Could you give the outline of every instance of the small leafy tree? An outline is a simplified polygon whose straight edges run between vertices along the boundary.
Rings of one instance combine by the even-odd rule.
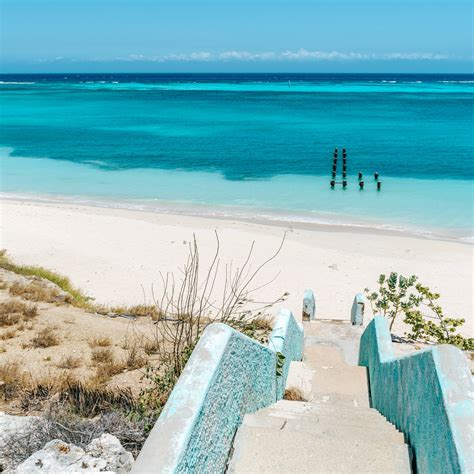
[[[452,344],[464,350],[474,350],[474,338],[465,338],[456,333],[457,328],[461,326],[465,323],[465,319],[459,318],[446,317],[442,308],[437,302],[440,297],[440,293],[434,293],[427,287],[417,284],[416,289],[420,296],[420,302],[419,306],[407,309],[404,322],[411,326],[411,333],[405,333],[407,337],[413,340],[428,342],[434,342],[444,344]]]
[[[429,288],[417,282],[418,278],[414,275],[407,278],[392,271],[388,278],[382,273],[379,277],[378,282],[379,286],[378,291],[371,292],[367,287],[364,291],[371,305],[374,315],[381,315],[390,319],[390,331],[399,313],[403,314],[405,323],[411,327],[411,332],[405,333],[408,338],[414,341],[443,344],[452,344],[464,350],[474,350],[474,338],[465,338],[461,335],[456,333],[457,328],[463,325],[465,320],[461,318],[446,317],[438,302],[440,294],[432,292]]]
[[[412,294],[408,295],[408,291],[413,288],[418,278],[414,275],[407,278],[402,275],[399,275],[395,272],[391,272],[388,278],[383,274],[380,275],[378,280],[379,288],[377,292],[371,292],[367,287],[364,291],[371,305],[374,315],[381,315],[391,320],[390,325],[390,331],[398,315],[405,312],[419,303],[419,298]]]

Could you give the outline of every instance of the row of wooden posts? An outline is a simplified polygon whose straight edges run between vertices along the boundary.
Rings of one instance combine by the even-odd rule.
[[[336,184],[342,184],[342,188],[344,189],[348,186],[347,175],[347,152],[345,148],[342,149],[342,181],[336,181],[337,174],[338,154],[338,148],[335,148],[333,157],[332,172],[332,178],[329,184],[333,190]],[[363,173],[359,171],[358,174],[358,179],[359,189],[363,191],[365,183],[363,177]],[[374,179],[376,182],[377,190],[381,190],[382,183],[379,179],[379,173],[374,171]]]

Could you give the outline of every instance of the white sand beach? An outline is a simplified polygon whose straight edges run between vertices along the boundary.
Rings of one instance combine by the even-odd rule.
[[[256,292],[255,297],[260,301],[268,301],[285,292],[290,294],[287,301],[278,305],[287,307],[299,316],[303,291],[311,287],[316,293],[318,317],[348,319],[354,294],[368,287],[375,290],[378,274],[396,271],[406,275],[416,274],[424,284],[441,293],[441,303],[448,314],[467,319],[461,333],[473,336],[472,302],[472,246],[456,242],[440,241],[366,230],[326,227],[289,228],[261,223],[114,209],[68,204],[52,204],[10,200],[1,200],[1,247],[6,249],[11,258],[20,263],[41,265],[70,277],[73,283],[100,302],[118,304],[134,304],[152,300],[152,287],[159,293],[160,273],[175,272],[186,262],[189,241],[196,235],[203,270],[211,261],[216,245],[214,230],[218,232],[221,248],[221,265],[232,262],[236,266],[241,266],[254,240],[253,268],[267,259],[277,250],[286,231],[286,239],[280,254],[264,268],[256,284],[274,280]],[[223,284],[222,275],[216,284],[216,295]]]

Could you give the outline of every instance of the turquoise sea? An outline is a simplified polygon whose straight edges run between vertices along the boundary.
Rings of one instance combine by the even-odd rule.
[[[60,75],[0,75],[0,136],[1,196],[6,197],[22,196],[31,199],[73,201],[104,206],[296,222],[387,228],[441,238],[472,241],[474,160],[474,75],[433,75],[369,74],[365,75],[293,74],[64,74]],[[333,148],[339,147],[338,181],[342,180],[341,148],[347,148],[348,188],[330,188]],[[378,191],[372,174],[379,171],[383,189]],[[357,172],[364,173],[365,190],[359,190]]]

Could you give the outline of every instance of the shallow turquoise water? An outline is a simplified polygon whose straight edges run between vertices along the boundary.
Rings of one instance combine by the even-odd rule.
[[[473,76],[327,76],[315,75],[281,76],[269,75],[247,76],[175,76],[131,75],[17,76],[0,76],[1,135],[1,193],[67,199],[125,207],[312,222],[352,224],[401,229],[436,236],[469,239],[472,235],[473,176],[473,99],[474,85]],[[348,148],[348,189],[329,189],[333,147]],[[372,175],[375,170],[381,172],[382,190],[377,193]],[[366,185],[364,191],[358,191],[356,172],[364,172]]]

